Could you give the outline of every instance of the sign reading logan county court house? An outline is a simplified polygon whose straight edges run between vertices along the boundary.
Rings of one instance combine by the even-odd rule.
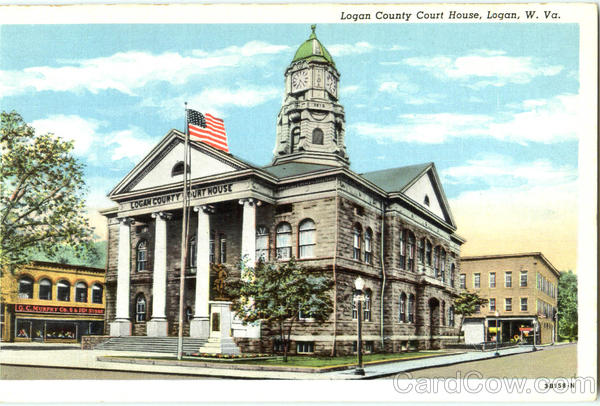
[[[15,304],[15,312],[24,313],[49,313],[72,314],[85,314],[104,315],[104,309],[100,308],[79,307],[67,306],[49,306],[33,305]]]
[[[183,194],[180,192],[176,193],[171,193],[157,196],[134,200],[126,203],[128,209],[134,209],[157,206],[180,202]],[[214,185],[206,187],[196,187],[191,190],[189,194],[190,199],[214,196],[233,192],[232,191],[233,183],[226,183],[224,184]]]

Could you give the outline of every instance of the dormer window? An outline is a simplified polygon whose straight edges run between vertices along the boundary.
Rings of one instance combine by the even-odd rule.
[[[429,207],[430,205],[430,200],[428,195],[425,195],[424,200],[424,204]]]
[[[171,174],[172,177],[179,175],[183,175],[184,171],[184,162],[180,161],[173,166]]]

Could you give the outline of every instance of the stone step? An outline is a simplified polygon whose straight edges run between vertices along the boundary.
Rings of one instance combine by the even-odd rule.
[[[177,349],[178,341],[177,337],[154,337],[132,336],[126,337],[114,337],[110,338],[106,341],[95,346],[94,349],[104,350],[125,351],[152,352],[159,352],[176,353]],[[204,339],[192,338],[184,338],[183,343],[183,352],[197,352],[199,348],[208,341]]]

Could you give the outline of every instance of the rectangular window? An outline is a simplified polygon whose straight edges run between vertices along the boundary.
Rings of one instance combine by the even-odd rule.
[[[461,289],[466,289],[466,274],[462,274],[462,272],[459,277],[460,278],[459,285]]]
[[[216,259],[215,238],[215,232],[211,230],[209,240],[209,262],[211,263],[215,263]]]
[[[221,234],[219,243],[220,249],[220,263],[226,263],[227,259],[226,253],[227,251],[226,247],[227,249],[226,239],[224,235],[222,235]]]
[[[520,305],[521,311],[527,311],[528,309],[528,298],[521,298],[520,301]]]
[[[520,276],[520,287],[527,287],[528,283],[528,272],[526,271],[521,271]]]
[[[491,272],[490,274],[489,272],[489,287],[491,288],[495,288],[496,286],[496,274],[495,272]]]
[[[296,349],[297,353],[313,353],[314,351],[314,342],[308,342],[300,341],[296,343],[297,347]]]
[[[512,298],[505,298],[505,311],[512,311]]]
[[[476,288],[476,289],[480,288],[480,273],[475,273],[474,275],[473,284],[474,288]]]
[[[496,299],[494,298],[490,298],[489,301],[489,310],[491,311],[495,311],[496,309]]]
[[[512,287],[512,272],[506,272],[505,275],[505,287],[509,288]]]
[[[364,317],[363,320],[367,321],[371,321],[371,295],[372,294],[369,293],[365,294],[365,300],[363,306]]]
[[[355,292],[352,296],[352,319],[355,320],[358,318],[358,308],[357,306],[358,296]]]
[[[365,345],[364,352],[367,353],[372,353],[374,350],[374,342],[372,341],[365,341]]]
[[[478,304],[476,304],[474,310],[475,313],[479,313],[480,311],[480,305]]]

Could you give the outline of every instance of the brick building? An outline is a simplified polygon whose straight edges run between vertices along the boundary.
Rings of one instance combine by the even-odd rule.
[[[539,345],[554,342],[556,336],[555,325],[555,317],[557,305],[559,273],[541,252],[530,253],[461,257],[460,286],[488,300],[488,304],[480,308],[478,313],[463,320],[466,327],[465,340],[473,342],[490,341],[496,338],[496,312],[500,313],[498,319],[503,343],[516,336],[532,343],[534,319],[537,323],[536,337]]]
[[[82,336],[102,334],[104,327],[105,300],[104,299],[105,273],[104,269],[56,263],[36,261],[18,268],[14,274],[8,271],[3,273],[0,282],[0,331],[2,341],[17,342],[35,341],[40,342],[79,342]]]
[[[366,350],[402,351],[410,347],[432,348],[457,335],[452,302],[458,291],[458,260],[463,239],[455,233],[456,227],[434,164],[429,163],[360,174],[351,171],[345,147],[345,114],[338,98],[339,73],[332,58],[312,30],[310,37],[299,47],[285,73],[284,101],[276,123],[276,144],[272,163],[261,167],[199,142],[191,142],[191,218],[190,261],[185,272],[185,336],[205,338],[211,334],[216,311],[225,320],[234,341],[244,351],[271,352],[276,345],[275,334],[267,325],[243,326],[236,317],[229,315],[213,288],[219,267],[233,273],[242,256],[253,262],[259,255],[270,261],[285,261],[293,256],[306,265],[328,271],[334,281],[334,311],[327,322],[319,324],[305,318],[292,333],[292,352],[329,352],[334,344],[338,353],[350,353],[355,345],[357,314],[353,299],[354,280],[360,275],[367,281],[363,331]],[[183,133],[172,129],[158,144],[108,195],[119,206],[102,212],[108,219],[109,242],[107,284],[107,332],[114,336],[137,335],[162,336],[177,334],[181,246]]]

